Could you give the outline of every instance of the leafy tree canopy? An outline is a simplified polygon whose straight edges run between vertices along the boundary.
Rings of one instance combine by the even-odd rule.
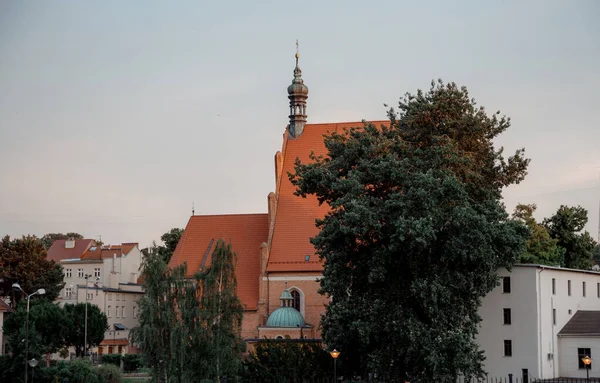
[[[47,355],[56,352],[65,345],[65,337],[70,324],[63,309],[55,303],[45,299],[40,299],[31,301],[29,318],[30,326],[30,340],[39,338],[39,342],[38,353]],[[10,338],[9,346],[14,355],[24,352],[24,345],[21,335],[26,333],[26,300],[22,300],[19,304],[15,312],[8,316],[4,322],[3,331]]]
[[[516,206],[513,214],[513,218],[520,220],[529,228],[529,237],[524,252],[520,255],[519,263],[539,264],[553,266],[564,266],[564,256],[565,250],[557,245],[558,239],[551,238],[545,226],[537,222],[533,216],[533,214],[537,208],[535,204],[528,205],[520,204]]]
[[[76,240],[83,239],[83,236],[78,233],[70,232],[65,234],[61,233],[49,233],[42,236],[41,240],[46,250],[48,250],[51,246],[56,240],[66,240],[70,238],[72,238]]]
[[[555,214],[551,217],[544,220],[543,223],[552,238],[556,239],[559,246],[565,249],[564,262],[565,267],[579,269],[590,269],[592,265],[592,252],[595,246],[595,242],[588,232],[583,230],[588,220],[587,210],[580,206],[572,207],[561,205]]]
[[[9,236],[5,236],[0,242],[0,296],[11,296],[13,307],[24,297],[23,293],[13,290],[11,285],[18,282],[24,291],[30,294],[43,287],[46,291],[44,298],[50,300],[56,299],[64,286],[62,266],[47,258],[47,252],[39,238],[32,236],[25,236],[11,240]],[[34,296],[31,300],[41,298],[38,296]]]
[[[78,303],[76,304],[65,304],[64,309],[68,328],[65,337],[65,342],[67,346],[74,346],[78,357],[84,355],[85,335],[85,313],[86,303]],[[106,315],[101,311],[99,307],[87,302],[87,339],[88,347],[98,346],[104,338],[105,332],[108,328],[108,320]]]
[[[132,342],[140,345],[143,350],[144,363],[152,368],[152,372],[155,378],[164,377],[177,382],[198,381],[205,379],[216,379],[221,376],[235,376],[241,364],[242,341],[240,337],[242,313],[242,307],[236,295],[237,283],[235,277],[236,256],[231,250],[231,246],[219,240],[212,255],[210,267],[197,274],[192,280],[186,280],[186,263],[170,270],[162,255],[156,247],[147,253],[142,266],[142,278],[146,294],[138,302],[140,310],[139,317],[139,326],[133,329],[131,335]]]
[[[399,102],[399,112],[389,110],[390,126],[378,128],[370,124],[342,133],[333,133],[325,137],[327,156],[313,156],[310,164],[296,162],[295,173],[289,175],[300,196],[313,195],[331,207],[330,212],[316,223],[321,232],[311,240],[324,263],[324,277],[321,281],[321,292],[333,297],[322,321],[324,339],[327,346],[341,351],[340,362],[343,375],[365,375],[369,371],[376,371],[381,379],[390,382],[454,382],[458,374],[481,375],[484,356],[475,341],[480,318],[477,311],[483,297],[498,284],[497,267],[512,265],[522,253],[529,230],[520,222],[509,218],[500,200],[502,188],[525,179],[528,160],[521,149],[505,160],[502,149],[494,148],[493,139],[509,127],[510,121],[496,113],[490,116],[470,98],[466,89],[440,82],[432,84],[430,91],[407,95]]]

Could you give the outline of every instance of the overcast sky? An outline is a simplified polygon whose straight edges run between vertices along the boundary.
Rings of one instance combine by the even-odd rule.
[[[439,78],[467,86],[472,96],[490,111],[500,110],[512,118],[513,126],[497,142],[511,152],[523,146],[532,160],[527,180],[505,191],[505,204],[511,212],[517,202],[538,204],[537,219],[551,215],[562,204],[583,206],[591,213],[587,229],[597,238],[600,191],[600,2],[594,0],[562,1],[217,1],[44,1],[0,0],[0,234],[16,235],[74,231],[110,243],[137,241],[145,246],[173,227],[185,227],[195,201],[196,214],[267,212],[267,194],[274,190],[273,154],[280,149],[288,113],[287,87],[293,78],[295,39],[299,39],[303,76],[310,91],[307,110],[309,123],[385,119],[384,103],[394,105],[403,93],[429,87],[430,80]]]

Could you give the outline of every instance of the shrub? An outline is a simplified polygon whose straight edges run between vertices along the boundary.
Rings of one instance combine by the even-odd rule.
[[[136,371],[142,366],[141,361],[141,355],[137,354],[126,354],[122,356],[122,358],[124,366],[124,371],[129,372]]]
[[[120,366],[121,354],[104,354],[101,359],[101,363],[104,364],[110,364],[118,366]]]
[[[121,383],[121,373],[119,367],[112,364],[108,364],[99,367],[96,371],[98,378],[99,383]]]

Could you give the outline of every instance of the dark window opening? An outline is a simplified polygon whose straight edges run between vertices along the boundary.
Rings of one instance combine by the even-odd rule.
[[[553,323],[553,325],[556,325],[556,309],[552,309]]]
[[[582,293],[583,297],[586,297],[586,283],[584,280],[582,283]]]
[[[568,280],[568,296],[571,296],[571,280]]]
[[[503,277],[503,284],[502,282],[503,288],[503,293],[510,293],[511,291],[511,284],[510,277]]]
[[[579,369],[586,369],[586,366],[583,361],[583,358],[587,356],[591,358],[591,349],[589,348],[578,348],[578,363]],[[592,367],[591,362],[590,364],[587,368],[591,369]]]
[[[292,307],[296,309],[296,310],[300,312],[301,302],[301,298],[300,293],[296,290],[292,290],[291,293],[293,299],[292,303]]]
[[[554,278],[552,278],[552,294],[555,295],[556,293],[556,279]]]
[[[511,325],[511,309],[509,308],[504,308],[503,311],[503,324],[506,325]]]
[[[504,356],[509,357],[513,356],[512,355],[512,340],[504,340]]]

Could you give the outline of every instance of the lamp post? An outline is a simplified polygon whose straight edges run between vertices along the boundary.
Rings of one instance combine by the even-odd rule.
[[[32,369],[32,383],[33,383],[34,379],[34,369],[38,364],[39,362],[34,358],[33,358],[28,362]]]
[[[86,286],[85,290],[86,294],[85,307],[85,323],[84,328],[85,326],[84,335],[84,356],[88,356],[87,337],[87,323],[88,313],[87,315],[88,309],[88,278],[91,277],[91,274],[85,274],[84,278],[85,278],[86,282]]]
[[[337,382],[337,376],[336,365],[337,359],[340,354],[340,352],[335,349],[334,350],[330,352],[330,354],[334,360],[334,383]]]
[[[592,360],[589,356],[585,356],[582,360],[585,366],[586,370],[586,382],[589,382],[589,371],[592,361]]]
[[[29,326],[29,315],[30,301],[30,297],[36,295],[45,295],[45,289],[41,288],[37,290],[37,291],[33,293],[28,295],[21,287],[18,283],[12,284],[12,288],[16,290],[21,292],[26,295],[27,304],[26,325],[26,335],[25,339],[26,343],[25,364],[25,383],[29,382],[28,381],[28,350]]]

